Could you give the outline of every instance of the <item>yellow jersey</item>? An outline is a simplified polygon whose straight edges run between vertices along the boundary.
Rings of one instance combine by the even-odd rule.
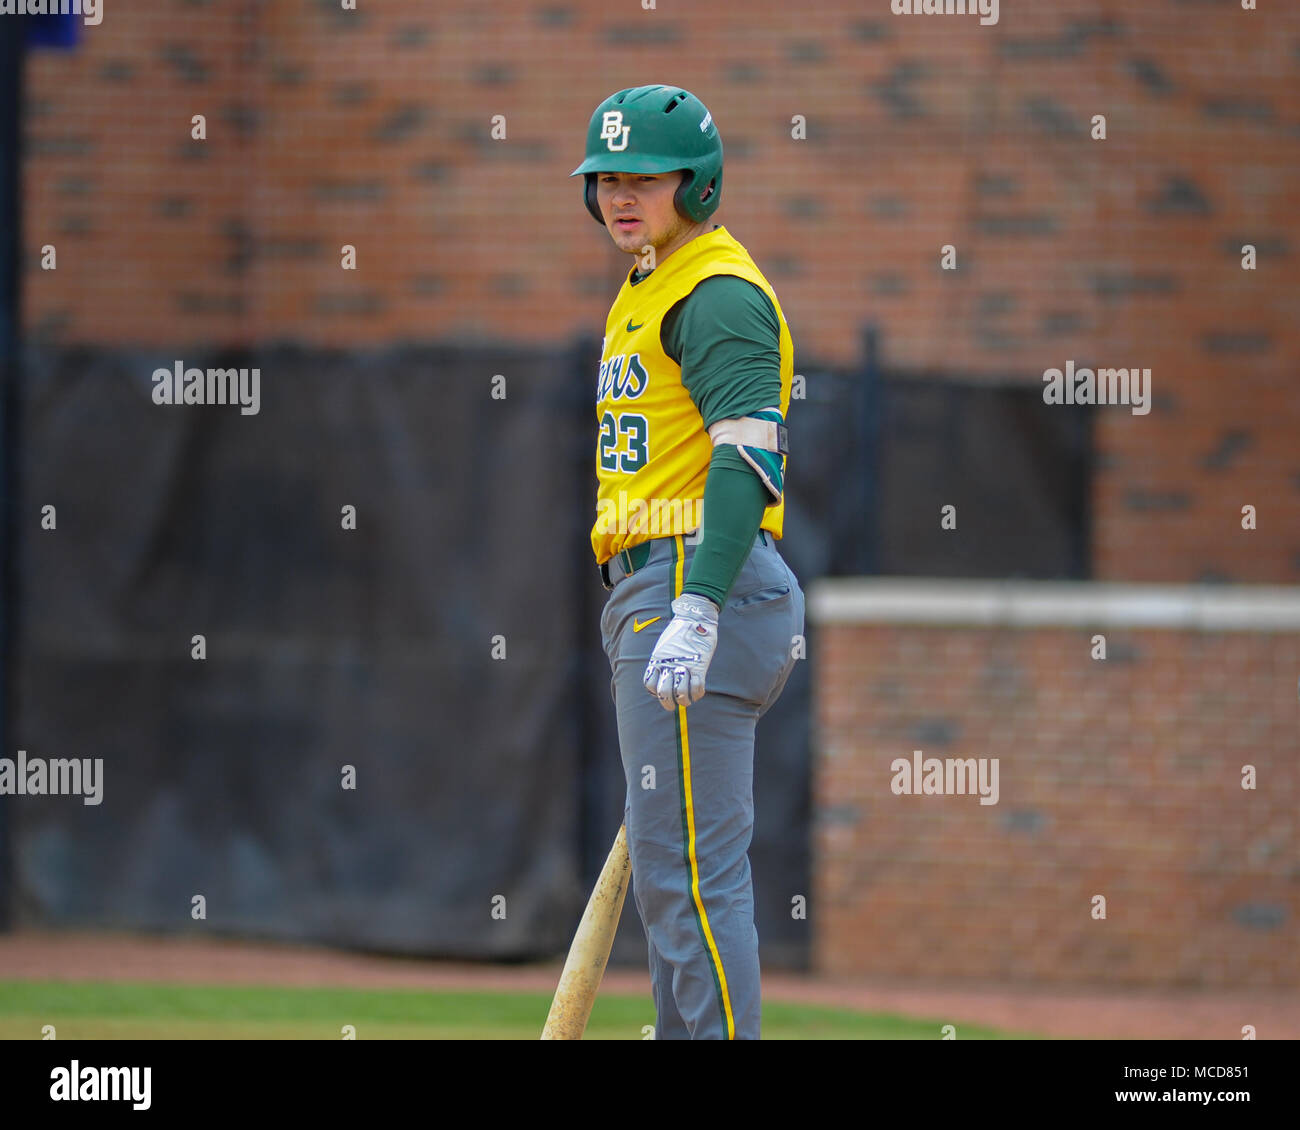
[[[777,296],[744,247],[721,226],[682,245],[634,287],[630,270],[608,314],[598,382],[597,513],[590,540],[599,565],[616,554],[655,537],[692,533],[700,525],[700,511],[713,445],[699,411],[683,383],[681,366],[663,351],[660,329],[665,315],[706,278],[715,275],[736,275],[758,286],[769,298],[780,322],[780,413],[787,416],[793,379],[793,345]],[[784,498],[766,508],[760,526],[777,538],[782,537]]]

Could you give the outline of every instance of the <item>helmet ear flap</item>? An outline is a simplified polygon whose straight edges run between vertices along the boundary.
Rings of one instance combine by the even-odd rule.
[[[584,193],[584,201],[588,211],[599,224],[606,226],[597,201],[596,178],[596,173],[587,173],[584,178],[585,182]]]
[[[681,182],[672,198],[673,207],[677,208],[677,215],[683,216],[698,223],[704,217],[699,214],[699,203],[697,198],[693,200],[690,194],[699,178],[699,174],[693,169],[684,169],[685,176],[681,178]]]
[[[707,203],[718,194],[718,177],[711,178],[702,194],[695,195],[692,191],[699,178],[697,174],[688,169],[671,201],[677,209],[677,214],[699,223],[711,216],[716,204],[711,206]]]
[[[688,203],[687,193],[695,181],[696,175],[691,169],[683,170],[685,175],[681,176],[681,181],[674,195],[674,206],[679,215],[692,220],[696,219]]]
[[[679,214],[695,222],[701,222],[709,217],[716,208],[714,201],[720,188],[720,173],[712,178],[702,194],[703,200],[697,195],[692,197],[692,191],[700,175],[692,170],[686,170],[687,175],[683,179],[674,196],[674,204]]]

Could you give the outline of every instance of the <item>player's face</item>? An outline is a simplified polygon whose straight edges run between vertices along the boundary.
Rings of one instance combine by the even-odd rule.
[[[660,259],[685,242],[685,237],[700,226],[678,215],[673,203],[673,197],[685,174],[679,171],[663,174],[597,173],[597,201],[608,231],[619,249],[633,255],[641,255],[647,245],[653,246]]]

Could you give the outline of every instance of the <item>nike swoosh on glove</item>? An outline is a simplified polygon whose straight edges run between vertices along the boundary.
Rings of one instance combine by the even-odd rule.
[[[657,697],[665,710],[672,711],[678,706],[688,706],[705,694],[705,677],[716,647],[718,630],[718,607],[708,598],[694,594],[685,594],[671,602],[673,617],[658,639],[646,669],[643,682],[648,692]]]

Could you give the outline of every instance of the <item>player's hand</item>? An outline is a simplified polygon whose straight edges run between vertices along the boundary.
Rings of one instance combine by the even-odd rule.
[[[672,711],[678,706],[688,706],[705,694],[705,676],[717,645],[718,622],[718,607],[708,598],[695,594],[687,593],[671,602],[673,617],[660,636],[652,652],[643,680],[647,691],[658,698],[665,710]]]

